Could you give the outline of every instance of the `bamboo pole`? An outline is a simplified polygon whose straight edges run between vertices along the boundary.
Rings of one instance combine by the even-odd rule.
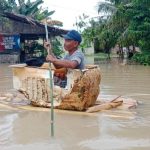
[[[48,66],[49,70],[49,72],[50,84],[49,82],[50,86],[50,95],[51,109],[51,135],[53,138],[54,134],[54,111],[53,96],[53,82],[52,75],[51,66],[51,62],[49,62],[49,68]],[[47,19],[45,20],[45,24],[46,38],[47,43],[49,41],[48,34],[47,23]],[[51,54],[52,54],[51,47],[51,45],[48,50],[48,55]]]

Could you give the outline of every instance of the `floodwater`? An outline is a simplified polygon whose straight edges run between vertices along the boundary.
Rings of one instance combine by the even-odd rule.
[[[100,66],[102,75],[101,88],[101,97],[113,98],[119,95],[132,98],[137,100],[139,104],[136,108],[120,110],[116,109],[95,113],[89,115],[82,113],[70,112],[72,113],[58,112],[54,112],[54,138],[51,138],[50,118],[50,111],[19,110],[14,110],[7,108],[0,107],[0,149],[3,150],[71,150],[150,150],[150,67],[137,65],[124,65],[124,63],[120,63],[116,60],[112,60],[111,62],[104,62],[96,59],[88,62],[97,64]],[[12,73],[7,64],[0,64],[0,91],[7,90],[12,88]]]

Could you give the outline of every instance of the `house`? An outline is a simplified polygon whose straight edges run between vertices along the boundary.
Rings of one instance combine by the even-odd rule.
[[[42,39],[44,40],[46,36],[45,27],[46,26],[42,23],[33,19],[23,15],[5,12],[1,14],[2,21],[0,23],[0,63],[15,63],[20,62],[20,57],[22,54],[22,52],[25,53],[21,48],[21,44],[24,44],[26,40],[35,40]],[[68,31],[59,28],[48,26],[47,27],[48,33],[50,38],[52,37],[61,36],[61,35],[66,33]]]

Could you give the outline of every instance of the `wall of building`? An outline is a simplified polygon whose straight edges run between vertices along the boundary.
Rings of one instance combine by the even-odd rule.
[[[94,46],[91,42],[91,46],[84,49],[85,54],[88,55],[93,55],[94,53]]]
[[[19,54],[0,54],[0,63],[8,63],[12,64],[19,63],[20,62],[20,58]]]

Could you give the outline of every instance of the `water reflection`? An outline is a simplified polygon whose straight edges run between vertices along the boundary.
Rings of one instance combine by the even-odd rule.
[[[4,112],[6,113],[1,112],[0,117],[1,117],[0,122],[0,145],[5,145],[13,143],[13,139],[11,138],[13,134],[13,130],[14,124],[13,126],[14,121],[17,117],[17,114],[12,112],[13,113],[8,113]]]
[[[136,139],[138,140],[132,139],[134,140],[130,139],[117,137],[109,136],[106,136],[102,137],[98,139],[94,139],[90,140],[80,143],[80,145],[84,147],[85,149],[98,150],[125,150],[129,149],[134,150],[148,150],[150,145],[150,140],[148,139]]]
[[[8,89],[12,89],[13,87],[12,82],[13,84],[12,77],[12,72],[10,68],[9,67],[8,68],[9,64],[0,64],[0,91],[7,91]]]

